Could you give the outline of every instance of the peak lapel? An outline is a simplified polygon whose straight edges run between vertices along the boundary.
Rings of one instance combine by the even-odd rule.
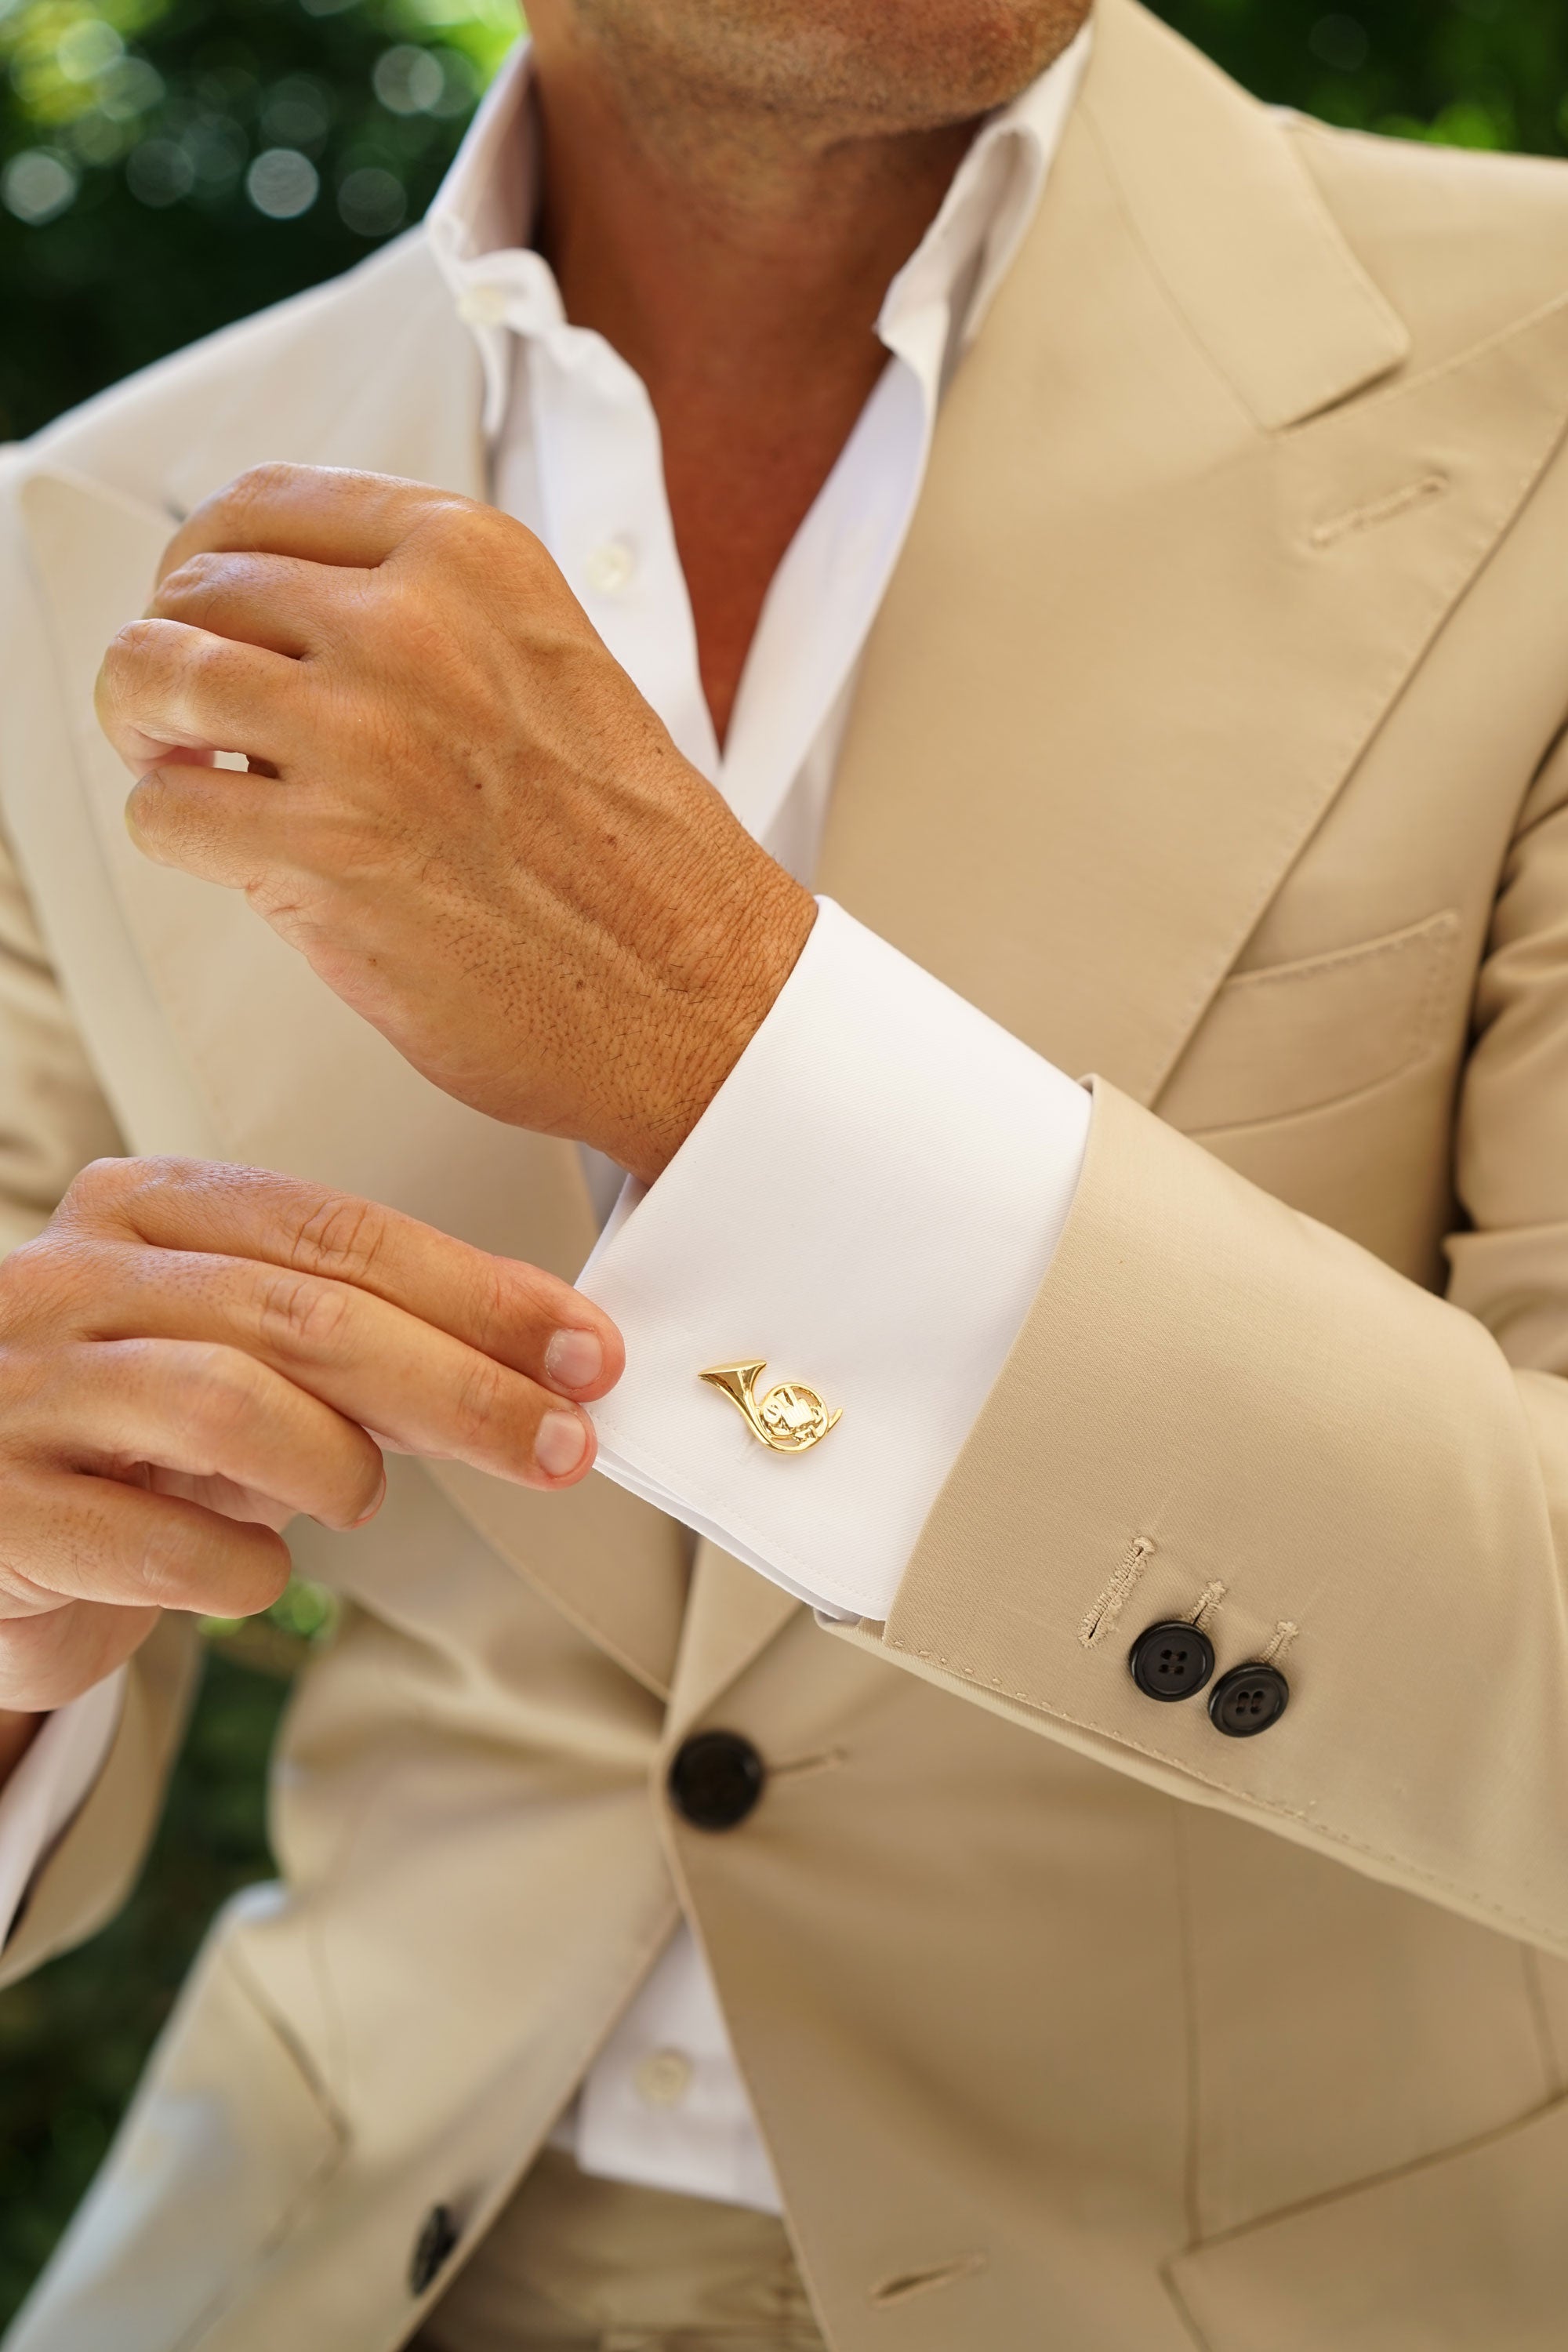
[[[84,1030],[117,1057],[113,1092],[133,1150],[190,1151],[276,1169],[391,1204],[485,1247],[574,1276],[593,1244],[593,1220],[573,1147],[489,1121],[434,1088],[353,1014],[237,896],[152,865],[132,850],[121,818],[128,781],[94,722],[91,691],[104,643],[143,608],[169,518],[89,482],[41,472],[24,485],[21,506],[53,648],[76,772],[16,772],[8,783],[8,814],[45,895],[47,925],[68,971],[110,991],[121,982],[141,1012],[128,1023],[116,1004],[83,1004]],[[563,1496],[539,1496],[448,1464],[430,1470],[471,1522],[607,1651],[654,1689],[668,1688],[684,1602],[685,1574],[677,1531],[659,1515],[598,1477]]]
[[[1417,659],[1557,444],[1568,404],[1568,310],[1552,310],[1454,368],[1364,391],[1397,363],[1405,338],[1305,180],[1288,130],[1125,0],[1102,0],[1101,40],[1035,226],[943,412],[924,497],[868,654],[831,813],[822,885],[853,911],[1074,1075],[1098,1070],[1151,1101],[1265,908]]]

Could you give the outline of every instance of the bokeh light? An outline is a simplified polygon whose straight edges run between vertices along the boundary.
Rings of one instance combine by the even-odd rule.
[[[311,207],[320,191],[320,175],[311,161],[296,148],[272,147],[264,150],[251,163],[245,179],[246,194],[256,209],[270,220],[294,220]]]

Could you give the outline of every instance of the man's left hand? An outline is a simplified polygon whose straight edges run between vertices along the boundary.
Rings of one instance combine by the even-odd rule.
[[[753,843],[608,653],[540,541],[517,521],[455,495],[387,478],[275,465],[246,474],[198,509],[172,541],[149,615],[115,637],[99,679],[100,719],[139,779],[126,813],[134,840],[153,858],[239,890],[328,982],[437,1086],[499,1119],[590,1142],[647,1181],[656,1177],[707,1107],[793,969],[816,914],[812,898]],[[251,772],[212,767],[215,751],[246,753]]]

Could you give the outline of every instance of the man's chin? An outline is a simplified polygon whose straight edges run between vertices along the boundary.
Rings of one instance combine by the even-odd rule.
[[[971,121],[1014,99],[1063,51],[1088,18],[1092,0],[903,0],[897,8],[868,7],[865,0],[555,0],[551,11],[577,20],[646,108],[677,101],[743,115],[796,116],[818,136],[889,136]]]

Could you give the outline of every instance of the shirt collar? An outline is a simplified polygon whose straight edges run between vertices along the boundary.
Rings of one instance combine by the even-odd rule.
[[[1087,67],[1092,27],[1088,22],[1071,44],[1031,85],[986,121],[972,143],[920,246],[892,279],[877,324],[881,340],[919,364],[921,352],[952,360],[971,341],[1014,258],[1035,211]],[[538,147],[530,44],[525,39],[515,47],[479,108],[428,213],[426,227],[436,260],[479,348],[486,377],[485,431],[493,439],[501,427],[509,391],[512,335],[541,335],[565,323],[560,291],[547,262],[529,246],[538,203]]]

